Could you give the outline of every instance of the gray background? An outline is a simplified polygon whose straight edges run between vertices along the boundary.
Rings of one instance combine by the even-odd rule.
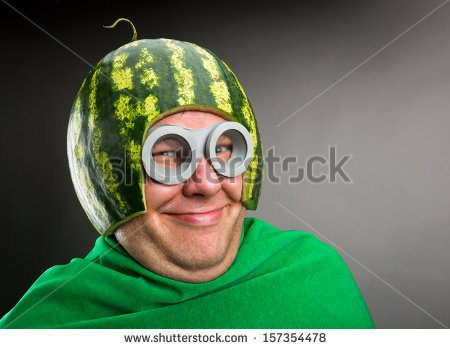
[[[111,24],[118,16],[133,19],[139,38],[165,37],[194,42],[210,49],[225,61],[237,75],[251,100],[257,116],[265,150],[273,146],[278,155],[298,155],[297,165],[291,167],[291,175],[314,154],[326,156],[329,145],[336,145],[338,157],[349,153],[353,156],[344,168],[354,183],[288,184],[288,173],[280,173],[280,184],[271,183],[265,178],[259,211],[249,213],[283,229],[305,230],[335,246],[350,268],[368,305],[377,328],[440,328],[450,325],[450,236],[449,232],[450,118],[450,4],[445,5],[280,126],[278,124],[360,64],[443,2],[431,0],[376,1],[299,1],[296,5],[280,2],[267,6],[256,3],[228,2],[205,7],[196,2],[167,4],[55,1],[11,3],[90,63],[95,64],[107,53],[129,41],[131,34],[126,24],[113,31],[102,30],[101,24]],[[72,187],[66,156],[66,130],[69,112],[75,95],[90,67],[5,5],[0,3],[0,26],[2,37],[0,60],[1,77],[0,90],[2,169],[1,173],[2,193],[1,207],[2,239],[0,250],[2,281],[0,313],[4,314],[14,305],[43,271],[56,264],[65,264],[75,257],[83,257],[92,247],[97,235],[81,208]],[[317,166],[317,174],[326,168]]]

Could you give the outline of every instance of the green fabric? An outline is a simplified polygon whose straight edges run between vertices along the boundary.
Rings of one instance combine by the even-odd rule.
[[[213,281],[197,284],[174,281],[151,272],[139,264],[119,245],[113,236],[98,238],[94,248],[84,259],[76,258],[66,265],[55,266],[46,271],[32,286],[15,307],[0,320],[0,328],[373,328],[373,323],[367,307],[349,270],[336,251],[306,232],[292,231],[281,231],[262,221],[252,218],[246,218],[244,225],[240,249],[234,262],[227,272]]]

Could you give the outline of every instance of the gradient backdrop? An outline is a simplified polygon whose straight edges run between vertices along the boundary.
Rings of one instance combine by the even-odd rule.
[[[438,0],[309,1],[291,4],[277,1],[272,4],[212,1],[208,7],[186,0],[185,4],[152,2],[16,1],[9,2],[91,64],[96,64],[104,55],[129,41],[132,33],[124,23],[111,32],[101,28],[119,17],[131,18],[137,28],[139,38],[171,38],[193,42],[210,49],[225,61],[240,79],[255,109],[266,153],[272,146],[280,156],[296,155],[299,159],[283,174],[279,165],[274,169],[280,176],[280,183],[270,183],[266,177],[259,211],[249,213],[283,229],[307,230],[335,247],[348,264],[363,294],[378,328],[440,328],[450,325],[450,187],[448,181],[450,177],[450,4],[444,5],[371,59],[366,60],[445,1]],[[0,314],[8,312],[43,271],[56,264],[65,264],[75,257],[84,257],[98,236],[84,213],[72,187],[66,156],[66,130],[70,109],[77,91],[91,67],[0,1],[0,29],[2,40],[0,59],[1,153],[1,226],[0,263],[2,275]],[[353,155],[344,168],[354,183],[309,183],[289,184],[288,178],[313,155],[326,156],[330,145],[336,145],[338,156]],[[301,111],[282,124],[278,124],[302,107]],[[326,166],[315,166],[316,174],[326,170]]]

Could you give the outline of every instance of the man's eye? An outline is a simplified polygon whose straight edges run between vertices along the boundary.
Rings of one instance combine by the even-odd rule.
[[[184,149],[175,150],[168,150],[158,151],[151,154],[157,164],[162,167],[168,169],[173,169],[178,167],[186,161],[186,155]]]
[[[164,152],[160,152],[158,153],[152,154],[153,157],[160,156],[175,156],[175,152],[173,151],[162,151]]]
[[[231,151],[231,146],[218,146],[215,148],[215,152],[217,153],[221,153],[227,151]]]

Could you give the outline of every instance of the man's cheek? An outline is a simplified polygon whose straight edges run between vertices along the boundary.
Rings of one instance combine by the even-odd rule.
[[[240,201],[242,196],[242,175],[240,175],[236,177],[223,178],[222,183],[222,188],[233,201]]]
[[[180,186],[183,184],[173,185],[167,185],[161,184],[151,179],[146,181],[145,186],[145,194],[146,198],[147,208],[153,207],[159,207],[165,203],[169,201],[174,197],[181,191]]]

